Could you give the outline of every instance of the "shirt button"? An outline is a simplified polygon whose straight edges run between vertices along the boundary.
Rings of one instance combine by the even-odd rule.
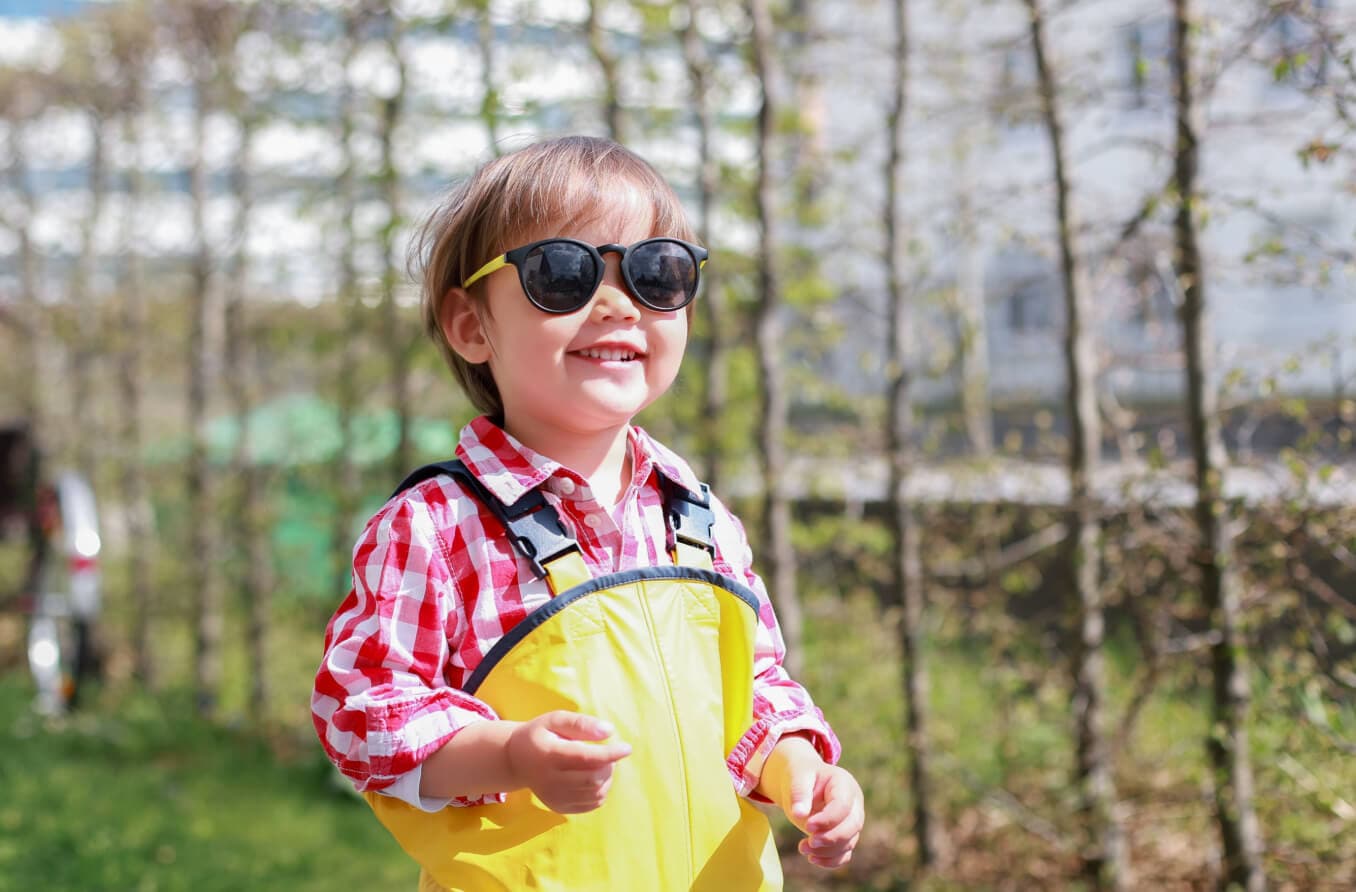
[[[559,494],[564,495],[570,495],[575,491],[576,486],[573,480],[567,477],[562,477],[556,483],[556,489]]]
[[[590,528],[596,530],[603,524],[603,518],[598,514],[587,514],[584,519],[584,523]]]

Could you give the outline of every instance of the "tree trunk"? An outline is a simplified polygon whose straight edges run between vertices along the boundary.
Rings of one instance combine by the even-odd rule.
[[[7,144],[9,160],[5,173],[18,199],[19,207],[0,210],[0,218],[16,237],[19,289],[19,313],[15,325],[20,334],[15,340],[23,352],[19,366],[23,371],[19,401],[21,414],[27,423],[36,448],[41,449],[46,437],[45,420],[42,416],[42,394],[40,389],[42,353],[41,344],[46,338],[41,324],[42,312],[39,290],[38,256],[33,244],[31,230],[36,213],[36,201],[30,181],[24,141],[27,127],[26,114],[20,109],[5,109],[9,112],[7,126],[3,128]],[[23,94],[25,85],[19,85],[17,92]]]
[[[100,323],[102,316],[90,287],[97,255],[96,237],[107,194],[106,145],[106,125],[102,114],[91,110],[87,115],[91,139],[87,185],[89,205],[80,220],[79,248],[70,280],[70,303],[76,314],[70,357],[71,411],[68,423],[75,425],[68,432],[72,445],[74,465],[81,473],[92,477],[95,472],[98,415],[92,397],[95,359],[103,352],[98,349],[104,338]]]
[[[934,817],[931,775],[931,750],[928,737],[928,672],[923,637],[925,598],[918,519],[906,485],[915,460],[911,382],[913,364],[913,296],[903,278],[909,239],[899,205],[905,190],[910,41],[908,0],[894,0],[891,6],[894,29],[894,74],[886,127],[890,142],[884,174],[888,332],[887,399],[890,513],[894,556],[892,567],[893,603],[901,607],[899,622],[906,715],[906,736],[911,763],[910,780],[913,795],[914,829],[920,867],[928,869],[939,860],[938,826]]]
[[[984,287],[984,270],[974,203],[975,194],[973,152],[969,143],[959,146],[957,161],[958,174],[957,219],[960,244],[958,250],[957,303],[959,335],[960,403],[965,430],[975,458],[986,459],[993,457],[994,441],[990,393],[990,374],[988,348],[987,308]]]
[[[725,300],[717,264],[710,264],[703,271],[703,293],[697,309],[704,311],[706,356],[701,425],[702,433],[703,475],[713,491],[719,491],[723,419],[728,393],[728,344]],[[697,228],[699,241],[709,248],[711,244],[711,220],[719,176],[719,166],[712,149],[713,119],[707,74],[710,60],[697,24],[700,0],[688,0],[687,7],[688,19],[682,35],[683,52],[689,76],[698,143]]]
[[[1052,152],[1061,279],[1066,317],[1064,348],[1067,408],[1070,429],[1069,450],[1070,502],[1066,522],[1070,531],[1063,550],[1065,572],[1076,596],[1076,635],[1073,659],[1073,708],[1076,730],[1077,764],[1075,774],[1086,836],[1080,854],[1084,877],[1096,889],[1122,889],[1128,882],[1123,839],[1116,813],[1116,797],[1104,729],[1105,682],[1103,661],[1104,612],[1100,584],[1099,517],[1091,484],[1100,451],[1100,428],[1096,402],[1093,335],[1089,323],[1088,301],[1075,254],[1070,185],[1066,162],[1058,89],[1045,44],[1044,21],[1038,0],[1024,0],[1029,11],[1030,30],[1044,120]]]
[[[1247,728],[1251,697],[1245,646],[1241,631],[1227,506],[1223,499],[1221,477],[1227,461],[1220,433],[1212,371],[1203,265],[1197,238],[1197,183],[1199,140],[1196,130],[1193,92],[1191,30],[1194,24],[1189,0],[1173,0],[1173,69],[1176,99],[1175,179],[1179,201],[1175,219],[1175,271],[1182,294],[1182,316],[1190,448],[1194,462],[1196,490],[1195,515],[1199,538],[1197,555],[1202,595],[1218,637],[1211,649],[1213,676],[1212,723],[1207,745],[1213,771],[1216,815],[1221,833],[1226,873],[1220,885],[1255,892],[1265,889],[1261,834],[1253,802],[1253,782]]]
[[[482,96],[479,113],[482,121],[485,125],[490,147],[495,156],[502,154],[499,142],[498,126],[499,122],[499,97],[494,78],[494,31],[490,13],[491,0],[475,0],[477,47],[480,54],[482,69]]]
[[[586,26],[589,48],[599,68],[603,82],[603,103],[604,121],[608,136],[615,141],[621,142],[623,137],[617,56],[611,48],[600,19],[603,0],[589,0]]]
[[[757,178],[755,199],[759,229],[757,305],[755,311],[755,344],[761,399],[758,437],[764,490],[763,518],[765,562],[771,567],[767,577],[787,648],[785,665],[794,677],[802,666],[802,610],[796,586],[796,563],[791,537],[791,505],[784,485],[788,474],[785,451],[788,405],[781,353],[783,347],[782,302],[777,265],[781,242],[774,191],[773,153],[777,117],[779,113],[777,74],[774,57],[772,22],[767,0],[750,0],[755,73],[762,91],[757,130]]]
[[[145,687],[153,689],[156,683],[151,627],[154,610],[152,560],[156,545],[145,467],[140,459],[143,449],[142,419],[147,286],[140,241],[144,223],[142,217],[145,182],[141,131],[138,121],[143,109],[143,87],[136,85],[130,91],[135,98],[124,112],[123,131],[132,156],[125,174],[127,178],[126,213],[120,250],[121,262],[120,279],[123,343],[117,359],[120,428],[118,434],[122,457],[119,472],[119,491],[127,519],[127,585],[132,604],[131,639],[133,676]]]
[[[807,0],[790,0],[787,21],[783,30],[788,31],[791,98],[790,106],[796,110],[796,126],[790,134],[790,167],[795,181],[796,211],[803,215],[812,215],[824,180],[823,172],[827,170],[825,136],[827,125],[827,106],[822,81],[811,49],[817,42],[818,34],[813,5]]]
[[[232,460],[232,477],[236,488],[232,530],[234,562],[242,569],[234,576],[240,588],[245,608],[246,626],[245,645],[248,656],[249,694],[247,709],[256,722],[266,720],[272,699],[271,672],[268,645],[269,620],[273,580],[264,497],[264,466],[250,452],[258,361],[248,361],[252,350],[246,320],[249,286],[248,238],[252,221],[253,189],[250,166],[255,126],[253,112],[244,107],[246,100],[239,92],[234,92],[232,113],[240,134],[240,147],[232,175],[232,188],[236,201],[231,261],[225,289],[223,373],[233,414],[237,420],[239,434]]]
[[[403,113],[407,86],[406,67],[400,43],[403,30],[396,16],[387,10],[387,46],[397,73],[397,79],[393,94],[382,101],[380,122],[381,168],[379,183],[381,197],[387,211],[387,220],[380,233],[382,263],[381,286],[382,332],[390,363],[392,406],[397,422],[397,443],[391,459],[391,479],[400,480],[412,469],[410,374],[412,336],[401,323],[401,316],[395,293],[401,274],[395,242],[401,225],[400,178],[395,153],[395,134]]]
[[[338,586],[342,590],[351,585],[352,516],[356,508],[356,496],[360,483],[356,466],[352,460],[354,419],[358,398],[357,367],[362,348],[363,318],[356,265],[357,237],[355,218],[357,203],[357,159],[352,146],[356,113],[354,88],[351,83],[351,67],[358,50],[360,24],[358,11],[350,11],[345,17],[345,32],[341,63],[341,90],[338,114],[338,137],[343,159],[343,167],[336,186],[340,232],[337,298],[342,328],[337,360],[336,385],[336,420],[339,438],[333,481],[335,497],[331,552],[336,565]]]
[[[205,154],[210,87],[206,75],[200,74],[196,84],[192,155],[189,176],[194,253],[191,259],[187,351],[186,425],[191,439],[185,474],[188,535],[187,571],[188,589],[193,600],[195,638],[193,659],[195,700],[199,715],[210,716],[216,712],[221,682],[221,649],[223,616],[221,611],[216,540],[212,519],[216,516],[205,438],[209,368],[207,328],[209,324],[212,254],[206,227],[207,178]]]

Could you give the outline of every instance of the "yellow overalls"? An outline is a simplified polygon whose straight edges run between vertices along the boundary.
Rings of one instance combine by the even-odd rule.
[[[617,764],[605,805],[589,813],[566,816],[549,811],[528,789],[509,793],[505,803],[424,812],[396,799],[371,792],[365,796],[380,820],[421,867],[420,891],[583,890],[750,892],[781,889],[782,877],[770,825],[762,812],[735,792],[725,759],[752,723],[753,656],[759,601],[749,588],[712,570],[710,501],[664,479],[670,548],[676,563],[591,577],[574,541],[565,532],[555,511],[535,489],[514,505],[505,507],[457,461],[416,470],[396,492],[437,474],[451,474],[498,516],[515,547],[548,582],[555,597],[507,632],[464,685],[506,720],[526,720],[559,708],[608,719],[633,752]]]

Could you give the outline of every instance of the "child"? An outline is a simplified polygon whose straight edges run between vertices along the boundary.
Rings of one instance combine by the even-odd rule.
[[[539,143],[491,161],[457,189],[426,223],[419,243],[425,324],[472,402],[484,413],[462,431],[455,461],[416,471],[369,522],[354,548],[354,587],[329,624],[312,700],[313,719],[325,750],[421,867],[420,889],[780,889],[781,874],[767,819],[748,799],[774,803],[807,835],[799,850],[812,864],[831,869],[849,861],[863,822],[862,790],[836,763],[840,744],[805,691],[782,668],[784,645],[740,523],[696,478],[686,463],[630,422],[672,384],[685,351],[689,309],[708,252],[695,244],[675,193],[645,161],[611,141],[573,137]]]

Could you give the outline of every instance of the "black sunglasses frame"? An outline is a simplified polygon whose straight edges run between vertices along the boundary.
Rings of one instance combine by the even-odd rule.
[[[700,274],[709,256],[708,250],[700,246],[680,239],[660,236],[642,240],[627,246],[616,244],[594,245],[572,238],[556,237],[539,240],[513,249],[492,261],[467,280],[462,287],[468,287],[480,278],[502,265],[511,265],[516,269],[524,295],[541,311],[555,315],[565,315],[586,307],[603,281],[605,266],[604,253],[621,254],[621,271],[630,296],[645,307],[658,312],[674,312],[687,306],[695,298],[700,282]],[[557,309],[545,306],[532,296],[523,264],[534,250],[547,244],[564,243],[580,248],[594,260],[597,275],[592,287],[577,306]],[[633,281],[628,261],[636,250],[656,243],[671,243],[681,246],[693,259],[695,267],[692,285],[682,302],[673,306],[657,306],[644,298]]]

